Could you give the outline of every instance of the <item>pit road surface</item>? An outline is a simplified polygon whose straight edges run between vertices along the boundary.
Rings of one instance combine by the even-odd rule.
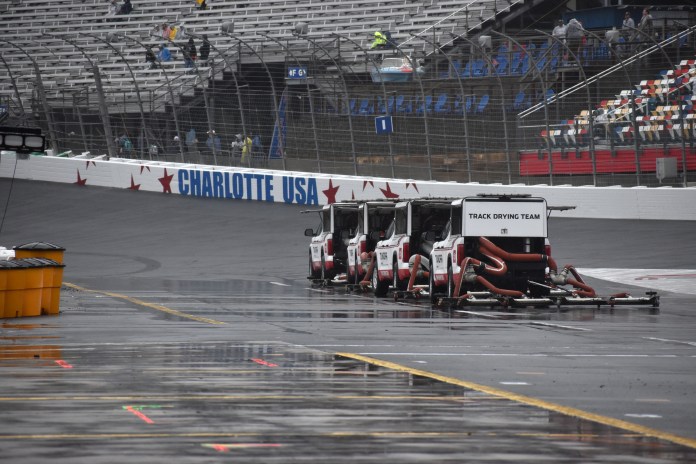
[[[7,462],[145,462],[410,462],[696,462],[696,319],[696,246],[694,222],[617,221],[551,218],[549,230],[554,256],[559,264],[573,263],[587,278],[602,296],[626,290],[639,297],[650,288],[661,291],[660,311],[645,307],[536,309],[439,311],[422,302],[401,302],[348,293],[342,288],[313,288],[307,280],[308,239],[301,232],[319,222],[315,215],[300,215],[300,207],[264,203],[198,199],[150,193],[2,179],[0,183],[0,207],[7,207],[0,232],[0,245],[10,246],[33,241],[48,241],[67,247],[61,315],[0,321],[0,449]]]

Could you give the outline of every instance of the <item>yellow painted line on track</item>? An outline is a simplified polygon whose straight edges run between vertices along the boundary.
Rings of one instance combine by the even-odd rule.
[[[431,379],[485,393],[520,403],[578,418],[617,428],[645,436],[659,439],[696,449],[696,440],[665,432],[626,421],[613,418],[523,395],[488,386],[412,368],[395,363],[353,353],[337,352],[337,356],[358,360],[374,365]]]
[[[151,303],[126,295],[112,292],[93,290],[75,284],[64,282],[63,285],[81,291],[103,295],[127,301],[134,304],[163,312],[179,317],[214,325],[224,325],[227,323],[212,319],[196,316],[178,311],[159,304]]]

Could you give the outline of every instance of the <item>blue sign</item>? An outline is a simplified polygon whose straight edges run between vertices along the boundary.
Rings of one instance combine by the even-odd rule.
[[[393,132],[392,117],[390,116],[380,116],[375,118],[375,129],[377,134],[388,134]]]
[[[303,79],[307,78],[307,67],[295,66],[293,67],[288,67],[288,73],[287,78],[290,79]]]

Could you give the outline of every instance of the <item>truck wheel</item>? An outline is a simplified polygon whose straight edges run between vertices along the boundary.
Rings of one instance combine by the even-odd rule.
[[[372,279],[372,283],[374,295],[378,297],[382,297],[386,296],[388,289],[388,282],[382,281],[379,280],[377,267],[375,266],[373,270]]]
[[[437,297],[436,292],[437,294],[437,288],[434,283],[434,273],[431,266],[431,270],[429,280],[429,288],[430,300],[432,304],[436,303],[438,298]],[[431,259],[431,263],[433,262]]]

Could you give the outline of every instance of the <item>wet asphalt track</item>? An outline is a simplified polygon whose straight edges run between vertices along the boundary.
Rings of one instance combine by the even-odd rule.
[[[421,303],[380,300],[335,289],[313,288],[306,282],[307,242],[301,231],[315,225],[316,217],[299,214],[300,207],[246,202],[201,200],[141,192],[15,181],[0,233],[0,245],[9,246],[39,239],[67,247],[65,281],[73,285],[63,290],[61,316],[0,321],[0,449],[3,462],[257,462],[696,462],[696,289],[694,222],[608,221],[551,218],[550,232],[555,260],[589,269],[667,269],[668,278],[647,270],[637,283],[672,284],[680,293],[662,293],[660,312],[639,308],[593,309],[443,312]],[[637,297],[646,290],[607,280],[588,279],[602,295],[628,289]],[[11,181],[1,179],[0,208],[5,208]]]

